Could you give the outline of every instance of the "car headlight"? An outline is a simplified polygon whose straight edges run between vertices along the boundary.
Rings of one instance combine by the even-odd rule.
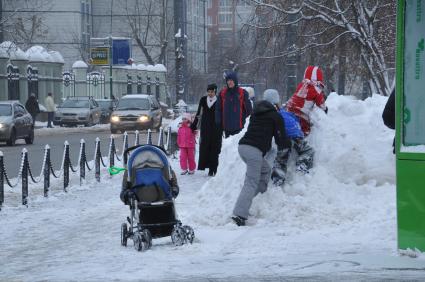
[[[140,122],[145,122],[149,121],[149,117],[144,115],[143,115],[139,117],[138,120]]]
[[[4,128],[4,126],[1,122],[0,125],[0,129]]]
[[[120,121],[120,117],[118,116],[111,116],[111,122],[119,122]]]

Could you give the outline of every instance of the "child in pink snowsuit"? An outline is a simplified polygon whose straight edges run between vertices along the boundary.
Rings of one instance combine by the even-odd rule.
[[[182,171],[181,175],[189,174],[193,174],[196,168],[195,155],[195,139],[196,133],[190,128],[191,122],[191,117],[189,113],[184,113],[182,118],[182,122],[180,127],[178,131],[177,142],[180,149],[180,164]]]

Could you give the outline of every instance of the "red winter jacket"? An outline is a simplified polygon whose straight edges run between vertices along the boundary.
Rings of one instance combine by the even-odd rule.
[[[195,148],[195,146],[196,140],[195,142],[196,134],[192,130],[190,127],[190,123],[188,122],[183,122],[180,127],[178,131],[177,141],[179,148]]]
[[[323,76],[321,70],[317,67],[309,66],[306,70],[304,76],[304,80],[298,85],[296,90],[294,94],[288,101],[286,106],[288,111],[292,112],[296,115],[301,119],[301,125],[303,130],[306,135],[308,135],[310,130],[310,114],[313,109],[314,105],[316,105],[322,109],[322,110],[327,111],[327,107],[325,103],[325,99],[324,94],[322,90],[323,86]]]

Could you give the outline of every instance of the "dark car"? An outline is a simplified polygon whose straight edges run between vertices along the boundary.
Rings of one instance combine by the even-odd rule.
[[[159,103],[154,96],[143,94],[129,94],[120,98],[117,105],[110,118],[111,123],[110,124],[111,133],[123,132],[127,130],[159,129],[162,124],[162,114]]]
[[[0,101],[0,141],[6,141],[7,145],[12,146],[14,145],[17,139],[25,139],[26,144],[33,144],[34,138],[34,130],[33,121],[31,116],[20,102],[16,101]]]
[[[110,121],[110,117],[117,104],[117,101],[112,99],[96,99],[96,101],[100,107],[102,112],[101,114],[100,123],[109,123]]]

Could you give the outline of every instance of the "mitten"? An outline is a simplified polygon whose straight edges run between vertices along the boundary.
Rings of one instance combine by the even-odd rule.
[[[197,130],[198,119],[196,117],[190,126],[191,130],[193,131]]]
[[[123,201],[125,205],[129,205],[130,204],[130,200],[135,197],[135,196],[134,192],[129,189],[127,189],[122,191],[120,197],[122,201]]]

